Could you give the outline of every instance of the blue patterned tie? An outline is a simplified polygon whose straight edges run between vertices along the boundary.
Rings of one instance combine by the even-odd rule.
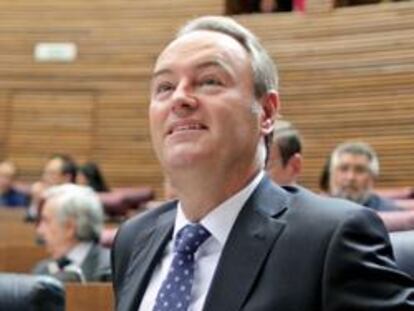
[[[178,232],[174,247],[174,256],[166,279],[164,280],[158,293],[153,311],[183,311],[187,310],[191,299],[191,290],[193,281],[194,267],[194,255],[198,248],[211,234],[200,224],[189,224],[184,227]]]

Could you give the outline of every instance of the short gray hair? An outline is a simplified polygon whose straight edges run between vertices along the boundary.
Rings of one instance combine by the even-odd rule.
[[[64,223],[69,219],[73,219],[76,224],[76,238],[80,241],[99,241],[103,226],[103,222],[104,218],[102,205],[97,195],[90,187],[71,184],[63,184],[65,185],[54,186],[48,189],[45,193],[45,200],[56,199],[58,205],[56,214],[60,223]]]
[[[253,75],[255,97],[260,98],[271,90],[277,90],[278,86],[278,78],[275,64],[265,49],[254,34],[246,28],[231,18],[220,16],[205,16],[192,20],[179,30],[176,36],[178,38],[186,34],[196,31],[211,31],[221,33],[231,37],[241,44],[250,56]]]
[[[330,169],[331,171],[338,165],[340,156],[344,154],[361,155],[365,156],[369,161],[369,167],[370,173],[376,177],[379,175],[380,168],[378,156],[374,150],[369,144],[363,142],[353,141],[347,142],[341,144],[336,147],[331,156],[331,160]]]

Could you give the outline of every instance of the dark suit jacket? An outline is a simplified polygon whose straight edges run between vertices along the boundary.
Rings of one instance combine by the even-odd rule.
[[[378,212],[397,211],[403,211],[403,209],[396,206],[394,202],[392,200],[385,198],[381,197],[378,195],[374,193],[372,193],[368,198],[362,205],[372,209]]]
[[[204,307],[203,311],[275,311],[375,311],[403,311],[414,310],[413,280],[398,270],[394,262],[388,236],[380,219],[370,210],[342,200],[323,198],[301,188],[280,188],[265,177],[245,204],[232,229],[219,261]],[[118,231],[112,253],[113,281],[117,311],[137,311],[147,285],[167,243],[171,239],[177,203],[169,203],[140,217],[129,220]]]
[[[94,281],[111,281],[110,253],[108,249],[104,248],[98,244],[93,244],[84,261],[82,264],[81,269],[84,277],[87,282]],[[48,264],[53,260],[47,259],[38,263],[33,270],[34,274],[46,275],[50,275],[48,268]],[[72,275],[67,275],[66,276],[64,272],[60,274],[52,275],[63,281],[74,280]]]

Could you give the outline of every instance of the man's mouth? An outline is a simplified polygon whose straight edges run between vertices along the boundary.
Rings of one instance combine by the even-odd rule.
[[[167,133],[167,135],[170,135],[174,133],[187,131],[200,130],[206,130],[207,128],[208,127],[202,124],[203,123],[195,122],[188,122],[184,123],[177,123],[172,125],[169,129]]]

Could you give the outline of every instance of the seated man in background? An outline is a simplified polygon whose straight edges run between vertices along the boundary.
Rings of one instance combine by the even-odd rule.
[[[44,167],[41,180],[33,184],[31,190],[31,201],[28,216],[28,220],[37,219],[38,210],[41,201],[45,190],[52,186],[65,184],[66,183],[75,183],[76,179],[77,170],[77,166],[75,162],[69,155],[63,154],[54,154],[49,158]]]
[[[379,161],[375,152],[368,144],[361,142],[346,142],[336,147],[331,156],[330,167],[330,182],[329,187],[330,195],[334,197],[338,197],[350,200],[379,212],[401,210],[392,201],[379,196],[373,192],[375,180],[379,175]]]
[[[28,197],[23,193],[18,190],[14,187],[14,183],[17,171],[15,166],[12,162],[6,161],[0,162],[0,206],[15,207],[23,207],[28,205]]]
[[[45,260],[37,264],[33,271],[36,274],[52,275],[63,281],[110,281],[110,252],[99,245],[99,241],[103,225],[103,215],[102,206],[97,196],[91,188],[72,184],[66,184],[49,188],[45,194],[45,201],[37,231],[39,235],[44,241],[47,251],[51,254],[51,259]]]
[[[280,120],[276,124],[273,134],[272,144],[269,153],[269,157],[266,168],[268,174],[276,183],[283,186],[286,185],[295,185],[299,176],[302,171],[302,164],[303,160],[301,155],[302,147],[301,139],[299,133],[289,122]]]

